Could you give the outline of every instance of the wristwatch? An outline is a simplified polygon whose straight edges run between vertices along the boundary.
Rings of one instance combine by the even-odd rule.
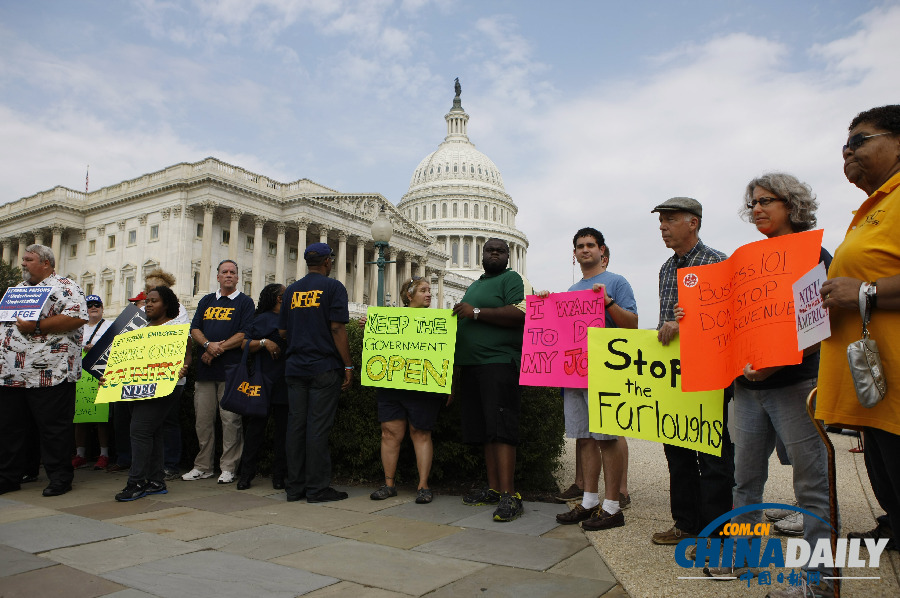
[[[204,350],[208,348],[208,344],[209,345],[211,341],[207,340],[203,345]]]
[[[477,320],[481,310],[477,307],[476,307],[474,308],[473,309],[473,319],[476,320]]]

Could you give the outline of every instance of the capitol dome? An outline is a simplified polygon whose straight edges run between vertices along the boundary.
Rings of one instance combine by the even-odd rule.
[[[437,149],[422,160],[413,173],[408,190],[397,207],[411,220],[425,227],[432,236],[436,237],[438,246],[448,254],[447,270],[471,278],[478,278],[483,272],[480,259],[483,243],[492,236],[506,240],[510,246],[510,267],[525,276],[525,259],[528,242],[526,236],[515,228],[516,206],[504,187],[501,173],[493,161],[475,147],[467,135],[468,114],[462,109],[459,86],[451,110],[444,117],[447,124],[447,135]]]

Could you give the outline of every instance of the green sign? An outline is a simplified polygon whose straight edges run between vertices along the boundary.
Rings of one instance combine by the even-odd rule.
[[[452,385],[453,359],[458,321],[449,309],[370,307],[366,321],[362,357],[361,384],[369,386],[414,390],[450,394]]]
[[[92,375],[83,370],[81,377],[76,384],[76,396],[75,413],[73,423],[104,422],[108,422],[109,416],[109,404],[97,404],[95,401],[99,386],[99,381]]]

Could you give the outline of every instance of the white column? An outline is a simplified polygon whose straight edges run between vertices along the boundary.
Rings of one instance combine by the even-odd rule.
[[[10,256],[11,252],[11,243],[8,239],[4,239],[0,244],[0,262],[5,263],[9,263]]]
[[[285,243],[286,225],[279,222],[276,226],[277,233],[276,248],[275,282],[279,284],[284,284],[285,278]]]
[[[34,236],[34,244],[44,245],[44,238],[43,231],[37,229],[31,232]]]
[[[411,255],[407,252],[403,252],[403,275],[401,281],[403,283],[411,279],[412,275],[412,268]]]
[[[340,282],[346,287],[346,279],[347,269],[346,265],[347,259],[347,236],[345,232],[341,231],[338,236],[339,241],[336,262],[337,269],[336,278]]]
[[[444,297],[444,279],[445,271],[441,270],[437,271],[438,281],[438,305],[437,307],[442,309],[445,308]]]
[[[214,202],[203,202],[204,213],[203,222],[203,235],[201,248],[200,281],[199,287],[202,293],[209,292],[212,267],[212,247],[213,225],[213,217],[216,206]],[[188,236],[183,240],[190,247],[191,241],[194,237],[193,231],[190,231]]]
[[[305,276],[307,272],[306,267],[306,263],[303,255],[307,245],[307,230],[309,221],[305,219],[297,219],[298,233],[297,256],[297,261],[296,280],[299,280]]]
[[[362,238],[357,237],[354,277],[354,285],[353,300],[359,303],[363,303],[364,291],[365,267],[364,258],[365,243]]]
[[[239,227],[241,218],[243,214],[242,210],[232,209],[230,216],[229,243],[228,258],[236,261],[238,257],[238,252],[240,244],[240,238],[239,240],[240,231]]]
[[[252,268],[251,292],[257,297],[262,288],[264,279],[263,266],[263,257],[268,248],[263,249],[263,228],[267,219],[257,215],[254,220],[255,224],[254,245]]]
[[[57,265],[61,268],[63,260],[61,259],[64,257],[61,253],[61,241],[63,229],[62,225],[52,225],[51,228],[52,235],[51,248],[57,261]]]
[[[427,256],[416,256],[417,268],[417,276],[424,278],[426,275],[426,264]]]
[[[28,237],[24,234],[20,234],[18,238],[19,242],[17,259],[15,265],[21,264],[25,251],[25,249],[28,245],[27,241]]]
[[[328,235],[329,229],[323,226],[320,226],[319,229],[320,237],[319,242],[327,244],[328,242]]]

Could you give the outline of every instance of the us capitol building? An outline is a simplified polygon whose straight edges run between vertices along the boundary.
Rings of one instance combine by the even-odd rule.
[[[216,289],[216,264],[227,258],[238,262],[242,290],[256,300],[262,287],[271,282],[289,284],[307,273],[302,251],[312,242],[327,242],[337,254],[332,276],[347,286],[352,314],[359,314],[375,302],[377,283],[376,251],[370,227],[383,207],[394,228],[385,266],[385,287],[392,304],[399,304],[398,286],[416,274],[432,280],[433,306],[447,308],[458,302],[471,282],[483,273],[480,263],[481,247],[488,238],[500,237],[510,243],[510,267],[525,275],[527,238],[514,227],[517,208],[504,188],[498,167],[469,141],[467,133],[468,114],[462,109],[458,82],[452,107],[446,116],[447,137],[414,171],[408,191],[396,207],[378,193],[343,193],[304,178],[287,184],[210,157],[199,162],[179,164],[87,193],[59,186],[0,206],[0,259],[18,266],[26,246],[35,243],[51,246],[57,259],[57,272],[78,282],[87,294],[98,294],[103,299],[107,317],[116,316],[143,287],[144,274],[158,266],[176,275],[175,293],[190,312],[202,296]]]

